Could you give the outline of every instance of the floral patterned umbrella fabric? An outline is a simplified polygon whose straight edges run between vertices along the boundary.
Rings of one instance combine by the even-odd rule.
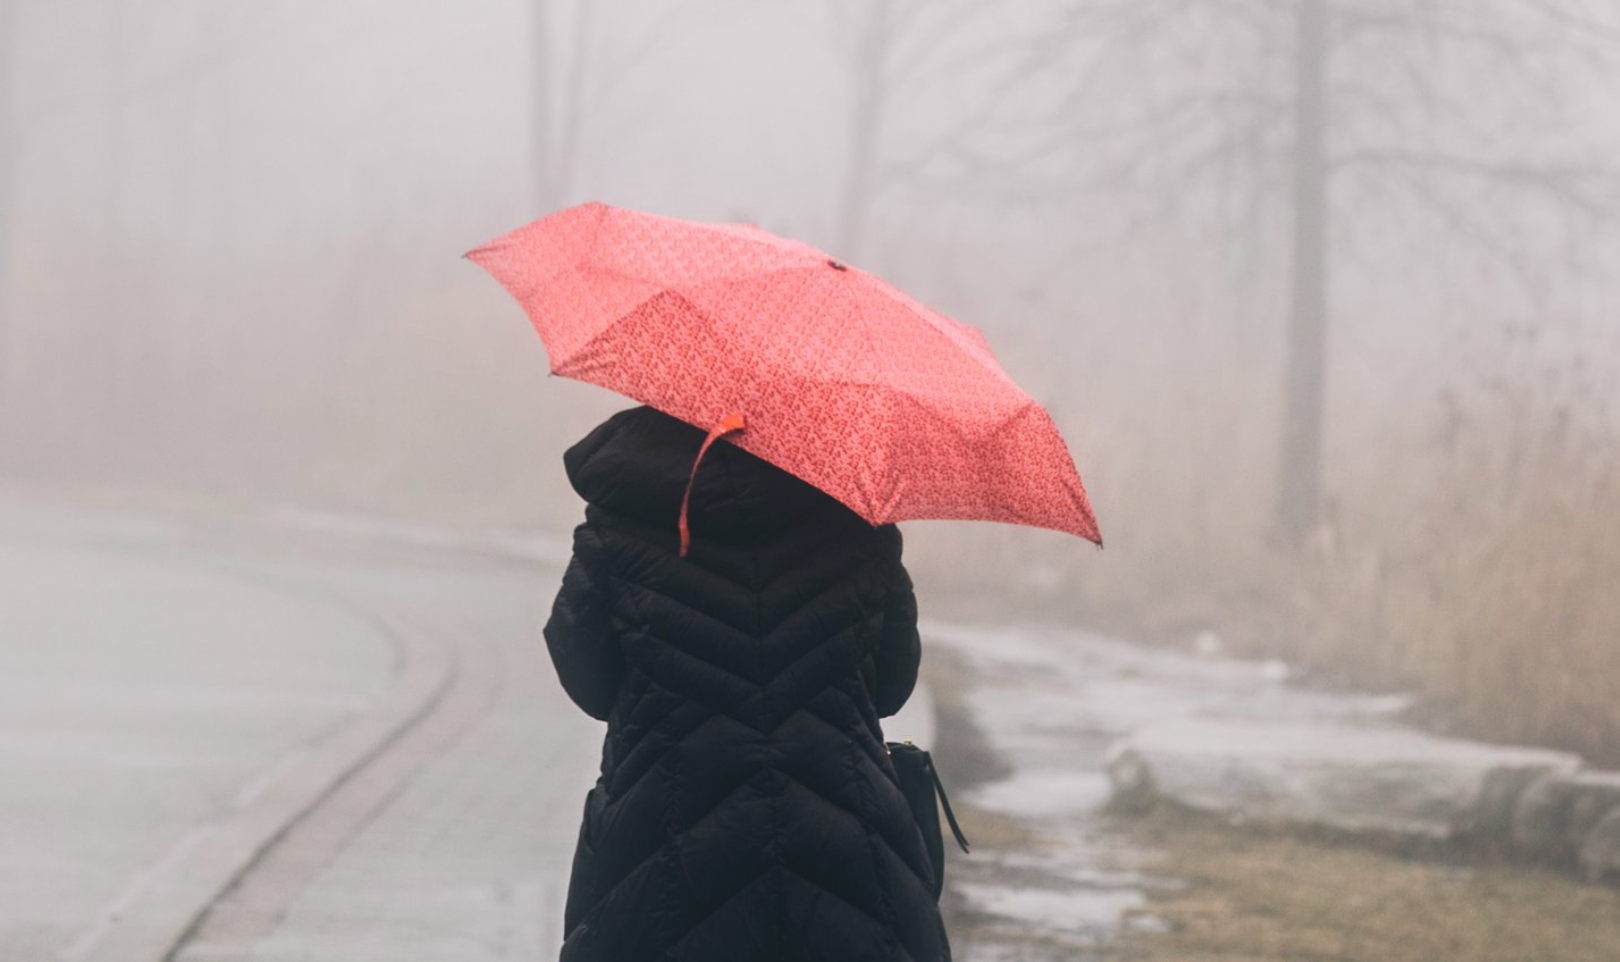
[[[558,211],[468,253],[521,303],[542,338],[554,373],[607,387],[711,432],[711,438],[745,425],[732,442],[829,493],[873,524],[928,518],[1011,522],[1069,532],[1102,544],[1097,524],[1072,458],[1047,412],[1007,377],[979,331],[929,309],[877,277],[838,262],[813,247],[746,225],[696,223],[592,203]]]

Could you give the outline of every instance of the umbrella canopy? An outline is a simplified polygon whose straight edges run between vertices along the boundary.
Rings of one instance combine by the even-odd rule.
[[[712,432],[711,438],[746,425],[732,442],[832,495],[873,524],[925,518],[1003,521],[1069,532],[1102,544],[1096,522],[1072,458],[1047,412],[1012,383],[977,330],[927,308],[877,277],[836,261],[813,247],[746,225],[696,223],[592,203],[555,212],[468,253],[521,303],[545,344],[552,373],[599,384]]]

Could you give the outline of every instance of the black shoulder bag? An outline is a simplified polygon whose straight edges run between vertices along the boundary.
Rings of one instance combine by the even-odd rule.
[[[944,847],[939,811],[942,806],[955,839],[965,854],[969,849],[969,845],[955,818],[945,791],[929,752],[908,741],[886,743],[892,762],[899,777],[899,784],[923,837],[927,853],[934,869],[934,898],[938,899],[943,891]]]

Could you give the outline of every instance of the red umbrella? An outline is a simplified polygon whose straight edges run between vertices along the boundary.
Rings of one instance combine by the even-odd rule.
[[[592,203],[556,212],[469,252],[467,256],[491,273],[522,304],[545,344],[552,372],[609,388],[719,435],[741,430],[734,443],[832,495],[873,524],[926,518],[1004,521],[1070,532],[1101,544],[1096,521],[1070,454],[1046,411],[1012,383],[977,330],[927,308],[877,277],[840,263],[812,247],[745,225],[695,223]]]

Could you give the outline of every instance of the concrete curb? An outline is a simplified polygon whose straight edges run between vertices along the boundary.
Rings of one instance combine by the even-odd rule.
[[[1148,726],[1114,742],[1107,756],[1114,803],[1127,810],[1160,801],[1241,821],[1284,824],[1402,842],[1492,848],[1528,862],[1582,871],[1593,882],[1620,874],[1620,772],[1592,771],[1576,754],[1439,737],[1401,726],[1363,726],[1314,722],[1283,724],[1191,717]]]

